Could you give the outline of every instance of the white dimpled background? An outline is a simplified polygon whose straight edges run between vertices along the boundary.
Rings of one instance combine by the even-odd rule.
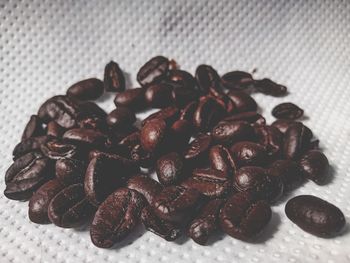
[[[130,78],[129,86],[136,86],[135,77],[138,69],[147,59],[159,54],[175,59],[182,68],[193,72],[199,63],[211,64],[221,73],[236,69],[251,71],[257,69],[256,77],[268,77],[287,86],[291,92],[287,97],[275,98],[258,94],[254,95],[268,121],[272,121],[271,108],[284,101],[293,101],[304,109],[307,116],[305,123],[314,131],[331,163],[333,180],[327,186],[318,186],[310,181],[291,195],[313,194],[325,199],[339,207],[350,221],[350,34],[350,1],[267,1],[263,0],[245,1],[163,1],[159,0],[141,1],[23,0],[0,0],[0,174],[1,192],[5,187],[4,174],[11,162],[11,151],[19,140],[25,124],[45,99],[56,94],[63,94],[72,83],[88,77],[102,77],[105,64],[111,60],[117,61]],[[131,236],[114,248],[108,250],[95,248],[90,241],[88,228],[74,229],[61,229],[52,225],[37,225],[29,221],[27,214],[28,203],[9,200],[0,194],[0,262],[58,262],[137,262],[192,262],[350,262],[350,234],[347,226],[342,236],[332,239],[321,239],[304,232],[286,218],[284,211],[285,201],[273,207],[272,220],[263,234],[253,243],[245,243],[225,235],[215,235],[208,246],[203,247],[186,238],[170,243],[138,227]],[[107,95],[98,101],[108,111],[113,109],[113,96]]]

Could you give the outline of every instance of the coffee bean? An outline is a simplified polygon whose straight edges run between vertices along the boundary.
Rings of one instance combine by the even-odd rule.
[[[31,115],[29,122],[27,123],[22,135],[21,139],[22,141],[27,139],[29,138],[41,136],[45,134],[45,130],[44,130],[42,121],[40,119],[37,115]]]
[[[219,228],[219,213],[221,208],[224,203],[224,199],[212,199],[205,205],[201,208],[200,212],[192,221],[189,226],[188,231],[188,235],[197,243],[204,246],[207,242],[210,235]]]
[[[171,148],[175,150],[180,152],[184,150],[187,146],[190,139],[193,131],[193,127],[189,121],[180,119],[180,120],[175,121],[171,127],[170,126],[169,136],[171,139],[170,144],[169,142]]]
[[[186,176],[185,165],[183,159],[179,154],[175,152],[171,152],[163,156],[157,160],[156,167],[156,172],[160,183],[166,186],[169,185],[173,185],[178,183]]]
[[[77,146],[57,140],[51,140],[41,145],[41,150],[44,155],[49,158],[55,160],[65,158],[72,158],[78,155],[78,151]]]
[[[168,241],[173,241],[179,237],[180,237],[181,233],[181,229],[174,224],[160,218],[153,212],[151,207],[147,206],[141,210],[141,221],[147,230],[159,236]]]
[[[287,87],[284,86],[276,83],[269,79],[265,78],[264,79],[258,80],[257,79],[254,83],[254,86],[255,90],[259,92],[264,94],[278,97],[279,96],[283,96],[287,94]]]
[[[244,121],[231,121],[233,122],[221,121],[223,122],[219,122],[213,129],[212,132],[212,136],[214,140],[218,143],[227,144],[231,144],[240,141],[254,140],[255,139],[254,130],[250,124]]]
[[[233,71],[225,74],[221,77],[221,81],[225,88],[230,89],[242,89],[246,88],[251,84],[254,82],[252,75],[250,73],[241,71]]]
[[[344,227],[346,223],[344,215],[340,209],[332,204],[326,201],[314,196],[310,195],[301,195],[293,198],[288,201],[285,207],[285,212],[288,218],[294,223],[302,229],[307,232],[320,237],[331,237],[339,234]]]
[[[172,100],[175,105],[180,108],[184,108],[187,104],[193,101],[198,97],[198,93],[195,89],[186,87],[173,85],[172,94]]]
[[[100,80],[95,78],[91,78],[89,79],[83,80],[76,83],[72,85],[72,86],[68,88],[67,93],[68,96],[73,97],[80,100],[95,100],[99,98],[103,93],[103,82]]]
[[[78,227],[82,225],[92,216],[96,209],[87,201],[82,184],[74,184],[69,186],[68,186],[55,195],[49,204],[48,209],[48,216],[51,222],[56,225],[60,227],[67,228],[73,228]]]
[[[198,191],[204,195],[211,198],[215,198],[225,196],[230,190],[231,185],[229,180],[222,171],[211,169],[194,169],[191,177],[185,180],[181,185],[189,189],[194,189]]]
[[[279,157],[282,151],[283,145],[283,135],[276,127],[264,125],[260,125],[262,126],[257,126],[255,127],[255,131],[257,139],[257,142],[265,147],[267,153],[270,157],[275,158]]]
[[[196,101],[193,101],[183,108],[181,112],[180,119],[182,119],[190,121],[192,124],[194,113],[196,111],[198,104]]]
[[[94,245],[101,248],[109,248],[126,237],[134,228],[137,225],[140,213],[145,204],[141,195],[135,191],[124,188],[120,188],[109,196],[99,207],[95,215],[90,228],[90,233],[91,239]]]
[[[139,85],[144,86],[165,78],[168,72],[169,68],[169,60],[166,58],[162,56],[156,56],[151,59],[142,66],[137,74],[137,81],[141,84]]]
[[[130,151],[137,145],[140,144],[140,134],[139,130],[128,135],[121,140],[118,144],[119,145],[126,148]]]
[[[130,126],[136,121],[136,117],[134,113],[135,112],[133,112],[127,108],[123,107],[118,107],[118,108],[114,110],[109,113],[106,119],[107,124],[111,127],[116,128],[121,127]]]
[[[111,61],[105,66],[104,73],[104,87],[105,91],[110,92],[121,92],[125,90],[125,79],[122,71],[117,63],[113,61]]]
[[[210,87],[217,86],[220,82],[220,78],[218,74],[215,69],[208,65],[199,65],[196,70],[195,76],[201,92],[204,95],[209,93]]]
[[[304,111],[296,105],[292,103],[288,102],[286,103],[282,103],[274,107],[272,111],[272,115],[278,119],[283,119],[294,120],[299,118],[303,116]]]
[[[50,121],[47,125],[47,133],[46,131],[47,136],[58,138],[61,138],[64,133],[66,130],[55,122],[56,121]]]
[[[40,149],[41,145],[47,142],[50,138],[47,136],[42,136],[38,137],[32,137],[24,140],[19,143],[14,147],[13,152],[13,158],[14,160],[30,152],[36,151],[40,151]]]
[[[237,113],[229,116],[223,119],[223,121],[231,122],[236,121],[244,121],[252,124],[265,125],[266,123],[266,121],[264,117],[258,113],[254,111],[250,112],[247,112]]]
[[[165,121],[161,119],[155,119],[148,121],[142,128],[140,133],[140,137],[141,145],[144,150],[148,152],[155,152],[159,150],[164,142],[167,131],[167,129]]]
[[[154,167],[156,161],[156,157],[154,153],[145,151],[141,145],[139,143],[132,148],[130,153],[131,159],[135,161],[138,165],[144,168],[150,168]]]
[[[145,109],[146,108],[146,104],[144,96],[145,90],[146,89],[140,88],[135,88],[133,89],[129,89],[123,92],[117,93],[117,94],[114,100],[115,105],[118,107],[120,106],[127,107],[135,111],[140,111]]]
[[[168,74],[168,79],[173,82],[188,90],[195,90],[196,82],[195,78],[188,72],[183,70],[175,69],[174,70],[170,70]]]
[[[310,142],[307,148],[307,150],[318,150],[320,149],[319,145],[320,141],[318,140],[314,140]]]
[[[74,143],[88,146],[101,147],[105,145],[107,140],[107,137],[102,133],[98,131],[90,129],[77,128],[75,129],[71,129],[64,133],[63,138],[64,139],[68,140]]]
[[[253,98],[249,95],[241,91],[237,90],[231,90],[228,94],[229,97],[233,102],[236,108],[236,111],[239,112],[246,112],[257,111],[257,104]]]
[[[142,121],[142,126],[143,126],[149,121],[155,119],[161,119],[165,121],[167,125],[171,125],[178,119],[179,113],[179,109],[175,107],[171,106],[160,110],[150,115]]]
[[[285,134],[285,133],[290,126],[296,123],[296,122],[292,120],[279,119],[275,121],[270,125],[274,127],[275,127],[280,130],[281,133]]]
[[[203,162],[207,157],[208,152],[212,142],[212,139],[210,135],[202,134],[201,134],[191,142],[185,150],[184,153],[184,158],[189,161],[194,162]]]
[[[157,83],[149,86],[147,88],[145,92],[145,100],[148,106],[152,108],[163,108],[168,107],[171,103],[172,105],[172,87],[169,85],[165,83]]]
[[[79,183],[83,183],[85,175],[86,167],[87,166],[85,162],[81,160],[69,158],[62,158],[57,160],[55,166],[57,180],[58,178],[62,184],[67,185]]]
[[[48,216],[48,207],[50,202],[54,196],[60,192],[65,186],[57,179],[52,179],[44,184],[34,193],[29,202],[29,210],[28,214],[31,221],[38,224],[45,224],[50,223]]]
[[[211,165],[212,168],[223,172],[225,176],[231,178],[236,170],[236,165],[231,155],[231,154],[227,148],[221,145],[216,145],[212,147],[211,148],[209,152],[209,158]]]
[[[299,160],[299,165],[304,176],[308,179],[313,181],[318,184],[323,184],[326,180],[328,176],[329,168],[329,163],[327,157],[321,152],[317,150],[312,150],[308,152]]]
[[[163,187],[161,184],[150,177],[145,175],[138,175],[132,177],[128,180],[127,185],[128,188],[136,191],[143,195],[149,204],[153,204],[154,201],[158,194],[162,191]]]
[[[246,241],[250,240],[255,236],[259,234],[266,226],[269,222],[271,218],[272,213],[271,209],[269,205],[266,201],[256,201],[252,195],[245,192],[241,192],[233,195],[228,199],[222,208],[220,212],[220,224],[223,231],[233,237],[242,240]]]
[[[238,166],[238,167],[254,165],[258,166],[262,166],[266,164],[268,157],[265,148],[261,145],[256,143],[244,141],[243,142],[239,142],[233,145],[230,149],[233,158]]]
[[[285,189],[290,190],[296,187],[297,186],[299,186],[302,181],[302,176],[301,172],[297,163],[291,160],[277,160],[271,164],[268,170],[268,173],[273,176],[279,177],[282,181]]]
[[[80,111],[77,118],[78,120],[79,121],[80,121],[87,118],[92,118],[96,117],[104,120],[107,115],[107,113],[99,106],[94,102],[90,101],[85,101],[83,102],[79,102],[79,105]]]

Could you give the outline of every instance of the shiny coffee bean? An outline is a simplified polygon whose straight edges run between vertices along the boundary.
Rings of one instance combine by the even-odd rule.
[[[301,170],[304,176],[308,179],[313,181],[318,184],[323,184],[326,180],[328,178],[329,168],[329,162],[326,156],[321,152],[317,150],[312,150],[308,152],[300,159],[299,164]]]
[[[237,90],[232,90],[227,94],[234,104],[237,112],[246,112],[257,111],[257,104],[253,98],[249,95],[241,91]]]
[[[44,130],[42,121],[40,119],[37,115],[31,115],[29,122],[26,125],[21,138],[22,141],[27,139],[29,138],[41,136],[45,134],[45,130]]]
[[[145,100],[148,106],[152,108],[164,108],[168,106],[173,103],[172,94],[172,87],[169,85],[165,83],[157,83],[149,86],[147,88],[145,92]]]
[[[239,141],[243,141],[254,140],[255,138],[254,130],[250,124],[244,121],[231,121],[233,122],[221,121],[223,122],[219,122],[213,129],[212,132],[212,136],[214,140],[218,143],[225,144],[231,144]]]
[[[95,215],[90,228],[90,233],[91,239],[94,245],[101,248],[109,248],[126,237],[134,228],[137,224],[139,219],[140,213],[145,204],[141,195],[135,191],[125,188],[120,188],[109,196],[99,207]]]
[[[254,89],[259,92],[264,94],[278,97],[279,96],[283,96],[287,94],[287,87],[276,83],[269,79],[265,78],[263,79],[254,81]]]
[[[70,87],[68,88],[67,93],[68,96],[73,97],[79,100],[95,100],[99,98],[103,93],[104,89],[103,88],[103,82],[100,80],[95,78],[92,78],[84,80],[78,82],[74,84]]]
[[[162,191],[163,187],[160,183],[156,181],[149,176],[145,175],[138,175],[131,177],[127,182],[127,188],[134,190],[142,194],[149,204],[153,204],[154,201],[158,194]]]
[[[29,202],[29,210],[28,214],[31,221],[38,224],[45,224],[50,223],[48,216],[48,207],[50,202],[54,197],[57,194],[65,187],[58,179],[52,179],[44,184],[34,193]]]
[[[225,147],[221,145],[216,145],[212,147],[211,146],[209,153],[209,160],[212,168],[216,170],[222,171],[224,173],[225,177],[229,177],[229,178],[233,177],[234,173],[237,170],[236,165],[233,159],[229,150]]]
[[[208,94],[211,87],[219,85],[220,81],[220,78],[218,74],[215,69],[208,65],[199,65],[196,70],[195,76],[200,90],[203,95]]]
[[[257,142],[265,147],[267,154],[271,157],[275,158],[279,156],[280,156],[283,146],[283,135],[276,127],[264,125],[260,125],[262,126],[256,126],[255,128],[255,132],[257,140]]]
[[[44,155],[49,158],[55,160],[65,158],[72,158],[78,155],[78,149],[75,145],[64,142],[57,140],[51,140],[41,145],[41,150]]]
[[[138,111],[144,110],[146,108],[146,104],[144,96],[145,89],[141,88],[132,88],[134,89],[129,89],[125,91],[118,93],[117,94],[114,100],[114,102],[117,107],[121,106],[130,108],[131,110]]]
[[[171,125],[178,119],[179,113],[179,109],[173,106],[171,106],[160,110],[150,115],[142,121],[142,126],[143,126],[149,121],[153,119],[161,119],[165,121],[167,125]]]
[[[104,87],[105,91],[110,92],[121,92],[125,90],[125,78],[123,73],[118,64],[119,63],[113,62],[115,61],[111,61],[105,66],[104,73]]]
[[[98,147],[104,146],[106,144],[107,138],[104,134],[98,131],[90,129],[77,128],[75,129],[71,129],[64,133],[63,138],[64,139],[71,141],[73,143],[89,146],[93,146]]]
[[[68,186],[55,195],[50,202],[48,208],[48,216],[51,222],[56,225],[60,227],[67,228],[71,228],[78,227],[84,224],[95,212],[95,208],[87,201],[82,184],[74,184],[69,186]]]
[[[183,70],[175,69],[174,70],[170,70],[168,73],[168,79],[173,82],[174,82],[182,87],[190,90],[194,90],[196,85],[196,81],[194,77],[188,72]]]
[[[209,149],[212,143],[212,139],[210,135],[205,134],[201,134],[191,142],[185,150],[184,153],[184,158],[189,161],[191,162],[200,163],[205,161],[206,160]]]
[[[170,144],[169,142],[171,148],[175,150],[180,152],[184,150],[187,146],[190,139],[193,131],[193,127],[191,123],[189,121],[180,119],[174,122],[169,131],[169,136],[171,139]]]
[[[171,152],[159,158],[156,163],[156,171],[159,182],[165,186],[177,184],[186,176],[185,172],[186,173],[184,161],[182,156],[175,152]]]
[[[136,121],[136,117],[134,112],[133,112],[127,108],[123,107],[118,107],[118,108],[110,112],[107,116],[106,121],[109,126],[115,128],[121,127],[130,126]]]
[[[198,102],[194,101],[185,106],[182,110],[180,115],[180,119],[183,119],[191,122],[192,124],[194,113],[196,111],[198,104]]]
[[[293,198],[288,201],[285,207],[285,212],[288,218],[299,227],[305,231],[314,235],[321,237],[331,237],[340,234],[346,223],[344,215],[340,209],[334,205],[326,201],[314,196],[310,195],[301,195]]]
[[[256,143],[244,141],[243,142],[239,142],[233,145],[230,149],[233,158],[238,166],[238,167],[247,166],[262,166],[266,165],[268,158],[266,150],[262,145]]]
[[[291,160],[278,160],[274,162],[269,166],[268,173],[273,176],[279,177],[282,181],[284,185],[284,189],[286,190],[290,190],[301,184],[302,180],[302,174],[297,163]]]
[[[86,167],[87,166],[85,162],[81,160],[77,159],[69,158],[61,158],[56,161],[55,168],[57,180],[58,178],[63,185],[69,185],[79,183],[83,183],[85,175]]]
[[[304,111],[296,105],[292,103],[288,102],[286,103],[282,103],[274,107],[272,111],[272,115],[276,118],[279,119],[283,119],[294,120],[299,118],[303,116]]]
[[[230,89],[243,89],[247,87],[254,82],[252,75],[250,73],[241,71],[233,71],[225,74],[221,77],[221,81],[225,88]]]
[[[50,121],[47,125],[47,130],[46,135],[52,137],[57,138],[61,138],[64,133],[66,130],[55,122],[56,121]]]
[[[258,113],[254,111],[250,112],[247,112],[237,113],[229,116],[223,119],[223,121],[231,122],[236,121],[244,121],[252,124],[265,125],[266,123],[266,121],[264,117]]]
[[[141,84],[139,85],[144,86],[165,78],[168,72],[169,68],[169,60],[166,58],[162,56],[156,56],[151,59],[142,66],[137,74],[137,81]]]
[[[146,123],[142,128],[140,134],[140,139],[141,145],[144,150],[148,152],[155,152],[159,150],[162,146],[164,143],[167,132],[167,127],[165,121],[161,119],[153,119]]]
[[[222,199],[212,199],[207,204],[202,207],[199,213],[192,221],[189,226],[188,231],[188,236],[197,243],[201,245],[205,245],[207,243],[208,239],[212,233],[216,231],[219,227],[219,213],[221,208],[225,201]]]
[[[219,216],[221,228],[224,232],[235,238],[246,241],[250,240],[261,232],[266,226],[269,222],[271,218],[272,213],[271,209],[269,205],[266,201],[256,201],[252,195],[246,192],[241,192],[233,195],[228,199],[222,208]]]
[[[146,168],[150,168],[154,167],[156,161],[156,157],[154,153],[145,151],[141,145],[140,144],[136,144],[131,150],[130,153],[131,159],[137,163],[140,167]]]
[[[13,158],[14,160],[30,152],[36,151],[40,151],[40,149],[41,145],[47,142],[50,138],[47,136],[41,136],[37,137],[32,137],[24,140],[19,143],[14,147],[13,152]]]
[[[292,120],[279,119],[275,121],[270,125],[274,127],[275,127],[280,130],[281,133],[285,134],[285,133],[290,126],[296,123],[296,122]]]

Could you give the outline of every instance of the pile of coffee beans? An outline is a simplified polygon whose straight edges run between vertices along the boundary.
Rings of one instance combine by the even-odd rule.
[[[271,219],[271,205],[277,202],[283,194],[299,186],[307,179],[321,185],[327,182],[329,166],[327,158],[320,150],[311,130],[299,120],[305,112],[294,103],[283,103],[276,106],[271,113],[278,119],[269,126],[258,110],[258,104],[249,94],[257,92],[272,96],[283,96],[287,94],[287,88],[268,79],[255,79],[249,72],[233,71],[220,76],[214,68],[208,65],[198,65],[194,76],[178,67],[175,62],[162,56],[157,56],[145,63],[137,74],[137,80],[141,87],[127,89],[124,75],[118,64],[112,61],[105,66],[104,81],[94,78],[83,80],[69,87],[66,94],[52,97],[41,105],[36,115],[32,115],[24,130],[21,141],[13,150],[13,163],[6,172],[4,193],[7,198],[17,200],[29,200],[29,217],[32,222],[40,224],[52,223],[62,228],[75,228],[92,221],[90,231],[92,242],[98,247],[107,248],[127,237],[140,221],[148,230],[171,242],[184,234],[204,246],[214,231],[222,231],[235,238],[246,241],[251,240],[263,230]],[[288,202],[285,210],[288,217],[303,230],[322,237],[338,235],[345,224],[344,215],[337,207],[314,196],[297,196]],[[114,101],[116,108],[108,114],[91,100],[97,99],[105,92],[117,92]],[[160,109],[137,124],[136,114],[149,108]],[[154,180],[150,175],[155,170],[159,180]]]

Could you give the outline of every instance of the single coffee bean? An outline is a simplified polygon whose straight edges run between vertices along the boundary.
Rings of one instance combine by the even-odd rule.
[[[87,166],[85,162],[81,160],[77,159],[69,158],[61,158],[56,161],[55,167],[56,175],[57,179],[59,179],[61,183],[67,186],[73,184],[79,183],[83,183],[85,175],[86,167]]]
[[[257,79],[254,83],[254,86],[255,90],[259,92],[264,94],[278,97],[279,96],[283,96],[287,94],[287,87],[276,83],[269,79],[265,78],[264,79],[258,80]]]
[[[154,167],[156,160],[156,156],[153,152],[149,152],[145,151],[141,145],[139,143],[132,148],[130,153],[131,159],[137,163],[140,167],[146,168],[150,168]]]
[[[219,85],[220,81],[220,78],[218,74],[215,69],[208,65],[199,65],[196,70],[195,76],[199,87],[202,94],[204,94],[204,95],[209,93],[210,87]]]
[[[198,104],[198,102],[194,101],[185,106],[182,110],[180,115],[180,119],[183,119],[191,122],[192,124],[194,113],[196,111]]]
[[[255,133],[257,138],[257,142],[265,147],[267,153],[270,157],[274,158],[279,157],[282,151],[283,143],[283,135],[276,127],[264,125],[260,125],[262,126],[256,126],[255,129]]]
[[[172,98],[172,87],[169,85],[165,83],[157,83],[149,86],[147,88],[145,92],[145,100],[148,106],[152,108],[163,108],[167,107],[171,104],[172,104],[173,99]]]
[[[174,222],[183,222],[191,213],[197,204],[200,198],[200,194],[197,190],[191,189],[187,189],[183,187],[179,186],[168,186],[161,191],[154,201],[153,207],[155,212],[160,218]]]
[[[282,103],[274,107],[272,111],[272,115],[278,119],[283,119],[294,120],[299,118],[303,116],[304,111],[296,105],[292,103],[288,102],[286,103]]]
[[[271,209],[269,205],[266,201],[256,201],[252,195],[246,192],[241,192],[233,195],[228,199],[222,208],[219,216],[221,228],[224,232],[235,238],[242,240],[247,241],[260,233],[266,226],[269,222],[271,218],[272,213]]]
[[[163,156],[157,160],[156,165],[156,171],[159,182],[165,186],[170,185],[178,184],[186,175],[185,165],[183,159],[179,154],[175,152],[171,152]]]
[[[136,117],[134,112],[133,112],[127,108],[123,107],[118,107],[118,108],[110,112],[107,116],[106,121],[109,126],[115,128],[121,127],[130,126],[136,121]]]
[[[344,215],[340,209],[332,204],[326,201],[314,196],[310,195],[301,195],[293,198],[288,201],[285,207],[285,212],[288,218],[299,227],[305,231],[314,235],[321,237],[331,237],[339,234],[344,227],[346,223]]]
[[[223,122],[219,122],[213,129],[212,132],[212,136],[214,140],[218,143],[227,144],[231,144],[239,141],[243,141],[254,140],[255,138],[254,130],[251,125],[247,122],[243,121],[231,121],[233,122],[221,121]]]
[[[270,125],[274,127],[275,127],[280,130],[281,133],[285,134],[285,133],[290,126],[296,123],[296,122],[292,120],[279,119],[275,121]]]
[[[28,200],[32,196],[33,192],[39,188],[42,184],[54,177],[54,172],[52,162],[47,158],[38,152],[32,152],[26,154],[15,160],[13,164],[8,168],[5,175],[5,179],[6,187],[4,191],[4,194],[7,198],[15,200]]]
[[[237,113],[229,116],[223,119],[223,121],[231,122],[236,121],[244,121],[253,124],[261,125],[265,125],[266,123],[266,121],[264,117],[258,113],[254,111],[250,112],[247,112]]]
[[[210,169],[194,169],[192,176],[185,180],[181,185],[188,189],[194,189],[198,191],[204,195],[209,197],[214,198],[226,196],[230,189],[231,184],[229,179],[225,176],[224,172],[218,170]]]
[[[182,152],[187,146],[190,139],[193,131],[193,127],[191,123],[189,121],[180,119],[180,120],[175,121],[171,127],[170,126],[169,136],[171,139],[169,148],[170,147],[176,151]]]
[[[105,145],[107,140],[107,137],[102,133],[98,131],[90,129],[77,128],[75,129],[71,129],[64,133],[63,138],[64,139],[71,141],[71,142],[83,145],[90,146],[100,147]]]
[[[145,86],[152,83],[165,78],[168,72],[169,68],[169,60],[166,58],[162,56],[156,56],[151,59],[142,66],[137,74],[137,80],[140,84],[141,86]]]
[[[111,61],[105,66],[104,73],[104,87],[105,91],[110,92],[121,92],[125,90],[125,78],[122,71],[117,63],[113,61]]]
[[[209,157],[210,163],[212,168],[216,170],[222,171],[225,177],[227,177],[231,178],[235,172],[237,168],[235,163],[231,155],[231,154],[227,148],[221,145],[216,145],[212,147],[211,146],[209,153]]]
[[[194,77],[188,72],[183,70],[175,69],[174,70],[170,70],[168,73],[168,79],[173,82],[174,82],[184,88],[190,90],[195,90],[196,85],[196,81]]]
[[[57,140],[47,141],[46,143],[41,145],[41,150],[43,154],[47,157],[51,159],[56,160],[64,158],[72,158],[78,155],[78,149],[75,145],[64,142]]]
[[[95,100],[99,98],[103,93],[103,82],[100,80],[95,78],[91,78],[89,79],[83,80],[76,83],[72,85],[72,86],[68,88],[67,93],[68,96],[73,97],[80,100]]]
[[[221,81],[225,88],[230,89],[243,89],[247,87],[254,82],[252,75],[250,73],[241,71],[232,71],[225,74],[221,77]]]
[[[197,163],[201,163],[204,162],[207,157],[208,152],[210,147],[212,143],[212,139],[210,135],[205,134],[201,134],[191,142],[185,150],[184,153],[184,158],[189,161]]]
[[[109,196],[98,208],[91,225],[90,232],[91,239],[94,245],[101,248],[109,248],[126,237],[134,228],[137,225],[141,210],[145,204],[141,195],[135,191],[124,188],[120,188]]]
[[[253,98],[249,95],[239,90],[232,90],[227,94],[234,104],[237,112],[246,112],[257,111],[257,104]]]
[[[145,175],[137,175],[130,178],[127,183],[127,188],[134,190],[138,192],[143,195],[149,204],[152,205],[154,201],[158,194],[162,191],[163,187],[160,183],[156,181],[149,176]]]
[[[307,148],[311,140],[313,135],[311,130],[300,122],[296,122],[287,129],[284,136],[283,154],[285,159],[291,159],[295,160],[299,158]]]
[[[266,150],[262,145],[256,143],[244,141],[243,142],[239,142],[233,145],[230,149],[233,158],[238,166],[238,167],[255,165],[258,166],[265,166],[268,158]]]
[[[44,130],[42,121],[40,119],[37,115],[31,115],[29,122],[27,123],[22,135],[21,139],[22,141],[27,139],[29,138],[41,136],[45,134],[45,130]]]
[[[40,151],[40,149],[41,145],[47,142],[50,138],[47,136],[41,136],[37,137],[32,137],[24,140],[19,143],[14,147],[13,152],[13,158],[14,160],[30,152],[36,151]]]
[[[302,180],[301,172],[297,163],[291,160],[277,160],[271,164],[268,170],[268,172],[270,175],[278,177],[282,180],[284,187],[285,190],[290,190],[301,184]]]
[[[142,126],[143,126],[149,121],[155,119],[161,119],[165,121],[167,125],[171,125],[178,119],[179,113],[179,109],[173,106],[171,106],[160,110],[150,115],[142,121]]]
[[[141,214],[141,221],[147,230],[159,236],[168,241],[173,241],[179,237],[180,237],[181,233],[181,229],[179,227],[172,223],[167,221],[160,218],[155,214],[150,206],[147,206],[142,209]]]
[[[240,192],[250,192],[255,198],[265,200],[272,202],[276,201],[282,195],[283,191],[283,185],[282,181],[280,177],[270,175],[267,170],[260,167],[254,166],[246,166],[239,169],[236,173],[234,177],[233,187]]]
[[[47,130],[46,135],[52,137],[57,138],[61,138],[64,133],[66,130],[55,122],[56,121],[50,121],[47,125]]]
[[[121,140],[118,144],[119,145],[126,148],[130,151],[137,145],[140,144],[140,134],[139,130],[128,135]]]
[[[167,132],[167,127],[165,121],[161,119],[155,119],[148,121],[142,128],[140,134],[140,139],[141,145],[144,150],[148,152],[155,152],[159,150],[162,146],[164,143]]]
[[[82,184],[75,184],[68,186],[55,195],[50,202],[48,208],[48,216],[51,222],[56,225],[60,227],[67,228],[73,228],[78,227],[84,224],[95,212],[95,208],[90,204],[86,198]]]
[[[329,162],[326,156],[321,152],[317,150],[312,150],[308,152],[299,160],[299,165],[304,176],[308,179],[313,181],[318,184],[323,184],[326,180],[328,176],[329,168]]]
[[[210,235],[219,228],[219,213],[221,208],[224,203],[224,199],[212,199],[208,203],[201,208],[200,212],[192,221],[189,226],[188,231],[188,236],[192,239],[197,243],[204,246],[207,242]]]
[[[145,109],[146,108],[146,104],[144,96],[145,90],[146,89],[140,88],[135,88],[133,89],[129,89],[125,91],[118,93],[117,94],[114,100],[115,105],[118,107],[120,106],[127,107],[135,111],[141,111]]]
[[[65,186],[57,179],[52,179],[44,184],[34,193],[29,202],[29,210],[28,214],[31,221],[38,224],[46,224],[50,223],[48,216],[48,208],[49,204],[53,197],[61,191]]]

